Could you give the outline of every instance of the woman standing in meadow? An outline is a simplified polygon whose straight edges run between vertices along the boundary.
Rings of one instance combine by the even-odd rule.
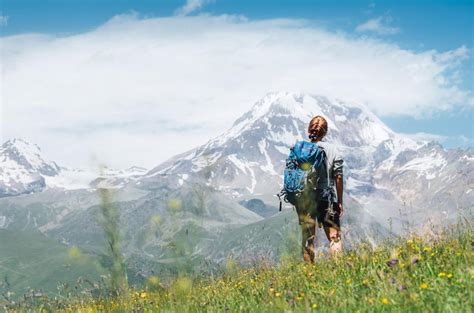
[[[305,201],[301,201],[295,205],[299,220],[302,232],[302,243],[303,257],[306,262],[314,262],[315,254],[315,243],[316,223],[323,228],[330,245],[330,251],[331,255],[336,255],[342,251],[341,231],[340,219],[344,213],[343,202],[343,159],[341,158],[333,145],[321,140],[326,136],[328,129],[328,125],[325,118],[318,115],[311,119],[308,128],[308,133],[310,141],[317,144],[324,152],[325,158],[321,166],[317,169],[319,178],[313,192],[310,193],[311,197],[306,197]]]

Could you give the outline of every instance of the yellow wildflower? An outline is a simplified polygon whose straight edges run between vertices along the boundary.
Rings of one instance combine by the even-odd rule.
[[[160,215],[155,215],[151,217],[151,223],[156,226],[161,224],[162,220]]]
[[[317,304],[312,304],[312,308],[315,309],[317,308]]]
[[[281,295],[278,291],[275,295],[276,297],[280,297]]]
[[[429,286],[425,283],[422,283],[420,286],[421,289],[427,289],[428,287]]]
[[[182,207],[182,201],[179,199],[171,199],[168,201],[168,205],[169,209],[173,210],[174,211],[180,211]]]
[[[386,298],[382,298],[381,301],[381,303],[385,305],[389,304],[389,300]]]
[[[454,275],[450,273],[446,276],[449,278],[452,278],[453,276]]]
[[[154,286],[158,286],[160,282],[158,277],[156,276],[149,276],[147,280],[148,284]]]
[[[444,272],[440,272],[438,275],[438,277],[445,277],[446,275],[446,273]]]

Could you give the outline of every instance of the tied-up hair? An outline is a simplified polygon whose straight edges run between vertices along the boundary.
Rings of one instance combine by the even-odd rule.
[[[327,133],[328,129],[328,125],[326,119],[319,115],[314,117],[313,117],[310,122],[308,127],[308,131],[309,139],[312,141],[317,141],[322,140]]]

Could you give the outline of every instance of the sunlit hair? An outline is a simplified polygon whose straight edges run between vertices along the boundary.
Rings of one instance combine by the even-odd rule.
[[[314,117],[313,117],[310,122],[308,127],[308,131],[309,139],[312,141],[317,141],[322,140],[327,133],[328,129],[328,125],[326,119],[319,115]]]

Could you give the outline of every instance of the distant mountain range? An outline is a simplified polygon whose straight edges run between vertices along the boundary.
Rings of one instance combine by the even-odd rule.
[[[201,146],[176,156],[148,171],[137,167],[122,171],[109,170],[99,175],[80,170],[67,169],[45,160],[38,147],[20,139],[14,139],[4,143],[0,149],[0,202],[0,228],[11,230],[36,230],[67,245],[75,245],[91,253],[99,254],[104,250],[103,233],[97,222],[100,200],[94,190],[101,187],[114,188],[114,203],[121,212],[123,247],[130,270],[138,280],[148,274],[191,264],[201,267],[221,262],[230,256],[242,262],[251,262],[260,256],[274,259],[298,246],[296,215],[288,209],[278,214],[276,193],[281,189],[284,161],[294,141],[305,139],[307,124],[314,115],[324,115],[330,124],[326,140],[338,148],[345,161],[345,200],[344,237],[347,244],[362,239],[374,243],[390,234],[413,229],[424,230],[429,225],[453,223],[459,216],[471,216],[474,204],[474,148],[446,150],[436,142],[416,141],[394,132],[363,105],[315,95],[280,92],[268,94],[237,120],[230,129]]]
[[[459,208],[472,208],[474,201],[471,192],[474,187],[474,148],[445,150],[439,143],[413,140],[391,130],[363,105],[325,97],[290,93],[270,93],[255,104],[251,110],[236,120],[229,130],[204,145],[179,155],[159,165],[137,180],[137,184],[150,184],[157,176],[174,176],[187,180],[199,177],[215,188],[236,199],[258,198],[271,203],[282,181],[284,162],[290,147],[297,140],[305,139],[308,122],[314,115],[323,115],[329,122],[329,132],[325,140],[336,145],[345,160],[345,189],[348,195],[364,206],[366,213],[375,216],[378,220],[399,217],[400,208],[411,214],[421,213],[421,216],[413,216],[414,222],[423,223],[421,217],[453,218]]]
[[[14,196],[44,191],[49,188],[55,188],[68,190],[93,188],[98,187],[118,188],[137,177],[144,174],[147,170],[143,168],[134,166],[125,170],[117,170],[105,168],[99,173],[78,169],[72,169],[58,166],[55,162],[47,161],[42,154],[40,147],[25,140],[20,138],[15,138],[4,143],[0,148],[0,197]]]

